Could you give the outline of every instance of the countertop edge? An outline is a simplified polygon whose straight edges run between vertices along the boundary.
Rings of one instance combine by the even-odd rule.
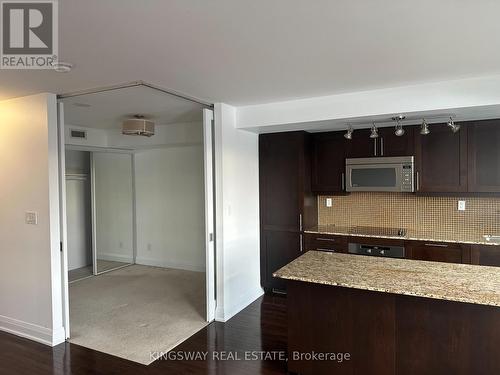
[[[500,308],[500,304],[492,303],[484,303],[471,299],[444,296],[430,295],[421,294],[404,291],[395,291],[387,290],[380,288],[376,288],[364,287],[342,283],[331,282],[325,281],[316,280],[312,281],[310,279],[306,280],[306,279],[300,277],[288,276],[284,276],[280,275],[279,272],[273,273],[273,277],[279,278],[284,280],[297,281],[308,283],[332,286],[335,287],[343,287],[351,289],[361,290],[407,296],[423,298],[428,298],[438,300],[454,302],[464,303],[494,307]]]
[[[476,241],[440,239],[432,238],[417,237],[405,236],[396,236],[374,235],[358,234],[343,232],[326,231],[312,230],[304,230],[304,233],[312,234],[329,235],[355,237],[377,238],[386,239],[391,239],[411,241],[425,241],[434,242],[451,243],[460,244],[479,245],[496,246],[500,245],[500,243],[496,242],[486,241]]]

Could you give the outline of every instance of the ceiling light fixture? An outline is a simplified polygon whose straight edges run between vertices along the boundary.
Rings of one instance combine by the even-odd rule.
[[[351,140],[352,139],[353,129],[351,125],[348,125],[348,128],[345,134],[344,135],[345,138],[349,140]]]
[[[145,119],[143,115],[135,115],[134,118],[130,118],[125,120],[122,125],[122,134],[127,135],[134,135],[150,137],[155,134],[155,126],[154,122],[149,120]]]
[[[450,119],[447,123],[447,124],[451,129],[453,133],[457,133],[460,129],[460,125],[459,124],[455,124],[451,116]]]
[[[374,122],[373,121],[370,135],[370,138],[377,138],[379,137],[378,132],[378,130]]]
[[[66,73],[70,72],[73,68],[74,67],[73,64],[65,62],[57,62],[52,64],[52,67],[56,72],[61,73]]]
[[[397,122],[395,129],[395,135],[399,137],[404,135],[405,133],[405,131],[402,126],[401,121],[405,119],[406,117],[402,115],[400,115],[396,117],[391,118],[394,119],[392,120]]]
[[[422,122],[420,132],[421,135],[427,135],[431,132],[430,131],[429,127],[425,119],[422,119]]]

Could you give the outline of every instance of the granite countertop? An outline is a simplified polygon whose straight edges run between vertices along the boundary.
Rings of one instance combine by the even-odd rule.
[[[461,238],[458,234],[454,239],[444,235],[441,235],[421,233],[414,231],[407,231],[404,236],[400,236],[392,234],[369,234],[356,232],[352,232],[354,228],[330,225],[319,225],[315,227],[308,228],[303,232],[307,233],[336,235],[345,236],[370,237],[377,238],[400,239],[407,240],[456,243],[472,244],[485,245],[500,245],[500,240],[487,240],[486,235],[479,235],[475,238]]]
[[[372,257],[348,254],[314,251],[309,251],[273,274],[273,276],[283,279],[300,281],[365,290],[429,298],[500,307],[500,267],[494,267],[460,264],[454,264],[401,259]]]

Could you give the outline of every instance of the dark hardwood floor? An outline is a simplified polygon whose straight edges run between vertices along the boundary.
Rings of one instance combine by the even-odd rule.
[[[279,359],[286,354],[287,346],[286,311],[286,297],[266,295],[253,303],[226,323],[212,323],[172,350],[168,356],[180,356],[187,352],[194,353],[198,351],[206,354],[207,360],[185,360],[159,359],[148,366],[129,361],[69,343],[64,343],[53,348],[5,333],[0,333],[0,374],[12,375],[23,374],[31,375],[48,374],[56,375],[63,374],[119,374],[123,375],[132,374],[137,375],[148,374],[286,374],[286,361]],[[261,351],[275,352],[260,360],[245,360],[245,355],[259,357]],[[224,356],[234,360],[222,360]]]

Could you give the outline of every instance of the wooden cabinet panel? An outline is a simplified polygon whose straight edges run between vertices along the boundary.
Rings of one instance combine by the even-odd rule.
[[[328,251],[335,252],[347,253],[347,237],[341,236],[320,234],[308,233],[304,233],[304,248],[306,251],[309,250]]]
[[[406,258],[410,259],[428,261],[455,263],[470,263],[470,246],[463,244],[446,243],[436,242],[412,241],[407,241],[405,246],[406,254]]]
[[[271,274],[276,270],[301,254],[300,238],[302,229],[317,224],[317,202],[311,191],[311,180],[310,165],[311,145],[309,133],[304,132],[289,132],[259,135],[260,210],[261,238],[261,284],[265,289],[284,288],[284,283],[274,280]]]
[[[462,128],[457,133],[453,133],[446,124],[434,124],[430,127],[431,133],[427,135],[422,135],[418,132],[415,136],[415,154],[416,158],[417,186],[419,192],[467,192],[467,129],[466,124],[461,124]]]
[[[410,126],[406,126],[404,135],[399,137],[394,134],[395,128],[393,127],[380,128],[379,131],[379,142],[378,142],[380,150],[379,153],[380,156],[389,157],[410,156],[414,156],[414,127]]]
[[[329,132],[327,133],[318,133],[313,135],[312,170],[312,190],[316,192],[326,192],[330,193],[343,192],[345,188],[345,162],[347,142],[350,142],[344,138],[344,132]]]
[[[370,129],[363,129],[359,130],[355,130],[352,135],[352,140],[346,140],[347,145],[346,150],[346,158],[358,158],[379,156],[378,145],[378,139],[374,139],[370,138]]]
[[[495,266],[500,267],[500,246],[492,245],[471,245],[471,262],[472,264],[488,266]]]
[[[500,120],[496,120],[478,121],[473,123],[469,123],[468,128],[468,192],[500,192]]]
[[[301,237],[300,233],[281,231],[264,231],[262,235],[261,250],[265,256],[261,263],[261,280],[264,287],[268,289],[286,290],[286,283],[281,279],[277,279],[272,276],[273,273],[293,260],[302,254],[300,245]]]

